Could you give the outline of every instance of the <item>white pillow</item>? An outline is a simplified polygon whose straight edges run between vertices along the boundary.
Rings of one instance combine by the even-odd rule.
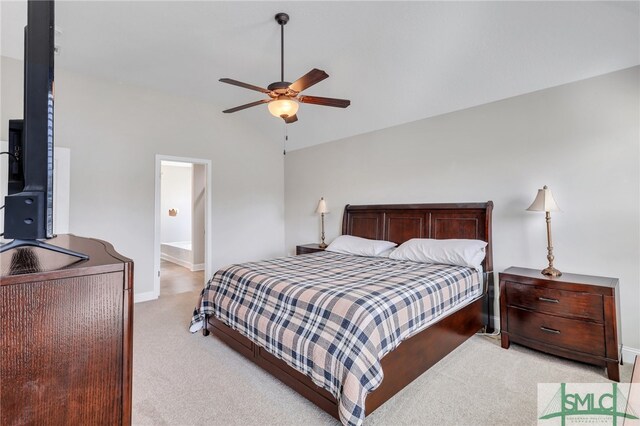
[[[395,246],[394,246],[378,254],[376,257],[388,258],[391,253],[395,250]]]
[[[472,267],[478,269],[485,257],[485,249],[487,242],[479,240],[455,239],[416,239],[407,240],[389,255],[389,258],[399,260],[408,260],[417,262],[445,264]]]
[[[373,240],[347,235],[342,235],[333,240],[331,244],[325,249],[328,251],[345,254],[350,254],[364,256],[378,256],[387,250],[396,246],[397,244],[389,241]]]

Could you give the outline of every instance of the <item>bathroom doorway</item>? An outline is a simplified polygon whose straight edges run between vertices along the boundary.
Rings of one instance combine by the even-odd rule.
[[[204,285],[209,274],[211,262],[210,255],[210,240],[208,231],[211,227],[210,160],[163,156],[157,155],[156,160],[156,218],[154,295],[159,297],[188,292],[200,291]]]

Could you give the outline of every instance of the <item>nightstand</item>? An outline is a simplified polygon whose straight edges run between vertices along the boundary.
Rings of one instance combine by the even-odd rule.
[[[319,244],[315,243],[316,244],[310,244],[300,245],[296,246],[296,255],[306,254],[318,252],[326,250],[324,249],[326,248],[321,248],[320,249]]]
[[[618,278],[612,278],[572,274],[564,274],[559,277],[543,276],[539,270],[511,267],[500,274],[500,311],[502,348],[509,349],[510,341],[558,356],[606,367],[609,380],[619,381],[620,343]]]

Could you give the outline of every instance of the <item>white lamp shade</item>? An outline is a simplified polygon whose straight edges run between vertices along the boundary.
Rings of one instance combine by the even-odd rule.
[[[539,189],[537,195],[531,206],[526,210],[531,211],[543,211],[547,212],[556,211],[560,211],[554,199],[550,189],[545,185],[543,189]]]
[[[297,102],[286,96],[280,96],[279,98],[268,103],[268,108],[271,114],[278,118],[283,116],[290,117],[296,114],[299,106]]]
[[[321,198],[318,204],[317,208],[316,213],[320,214],[324,214],[329,213],[324,198]]]

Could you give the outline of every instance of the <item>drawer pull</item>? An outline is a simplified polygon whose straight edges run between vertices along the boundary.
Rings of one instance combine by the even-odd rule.
[[[559,300],[557,299],[548,298],[544,297],[539,297],[538,300],[546,302],[555,303],[559,303]]]
[[[553,329],[542,326],[540,326],[540,329],[548,333],[556,334],[560,334],[560,331],[558,330]]]

